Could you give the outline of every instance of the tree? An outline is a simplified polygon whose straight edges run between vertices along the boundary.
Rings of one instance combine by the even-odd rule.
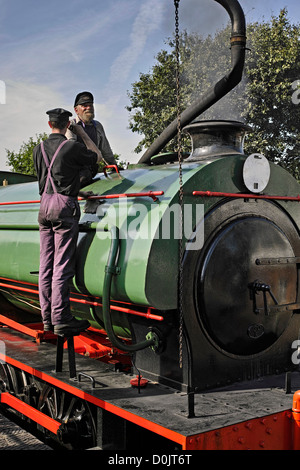
[[[144,136],[134,151],[138,153],[145,147],[149,146],[153,141],[161,132],[176,116],[176,96],[174,90],[176,89],[175,76],[176,65],[174,51],[169,53],[163,49],[156,57],[157,63],[152,69],[152,73],[140,74],[140,79],[133,84],[131,94],[128,94],[132,105],[125,107],[129,112],[133,111],[129,123],[129,128],[134,132]]]
[[[7,165],[12,167],[12,171],[15,172],[36,176],[33,160],[33,148],[37,145],[42,141],[46,140],[50,135],[44,133],[36,135],[35,140],[30,136],[28,143],[23,143],[18,153],[6,149],[7,155]],[[114,156],[118,164],[119,169],[124,169],[126,165],[126,162],[120,160],[120,155],[114,153]],[[103,171],[104,164],[100,162],[99,167],[99,171]]]
[[[175,41],[169,37],[166,43],[169,49],[160,51],[156,57],[156,62],[150,73],[141,73],[138,81],[132,84],[132,91],[127,93],[131,104],[125,108],[130,112],[129,126],[132,131],[144,135],[135,150],[138,154],[144,147],[148,147],[176,117],[176,91],[175,72],[176,68]],[[180,54],[180,83],[181,105],[182,110],[192,103],[196,97],[200,96],[218,80],[227,73],[230,68],[230,52],[229,48],[230,26],[219,32],[213,37],[209,35],[206,39],[195,33],[190,35],[185,31],[180,34],[179,42]],[[244,108],[244,100],[240,92],[243,84],[213,106],[202,115],[200,119],[214,119],[223,112],[228,119],[241,113]],[[176,138],[165,147],[164,151],[174,151]],[[189,146],[189,139],[185,140],[185,151]]]
[[[249,24],[247,28],[247,50],[243,80],[239,85],[199,117],[199,119],[225,119],[242,120],[252,126],[253,130],[246,139],[245,153],[262,153],[269,159],[278,163],[298,176],[298,157],[300,149],[299,134],[300,112],[299,99],[293,100],[297,80],[300,76],[300,26],[290,24],[287,15],[287,9],[282,9],[278,17],[274,17],[268,22]],[[127,94],[132,104],[126,108],[130,111],[130,128],[144,136],[135,150],[140,153],[143,146],[148,147],[170,122],[176,117],[175,106],[175,65],[174,40],[169,39],[167,43],[170,51],[162,50],[157,57],[157,62],[150,73],[140,75],[140,80],[132,84],[132,92]],[[183,108],[187,106],[214,84],[230,70],[230,61],[229,40],[231,27],[229,25],[212,36],[204,37],[194,33],[190,35],[185,32],[180,34],[181,92]],[[171,142],[166,150],[174,150]]]
[[[249,135],[245,148],[249,153],[256,152],[262,153],[270,160],[278,163],[299,177],[298,167],[300,151],[299,133],[300,119],[300,107],[296,105],[293,99],[293,92],[292,85],[300,76],[300,30],[299,25],[291,25],[287,17],[287,9],[282,9],[278,17],[273,17],[271,22],[252,25],[250,35],[251,41],[250,45],[252,52],[246,65],[246,71],[248,82],[246,90],[247,102],[244,114],[248,124],[253,128],[253,132]]]
[[[48,138],[48,134],[44,133],[36,135],[35,141],[31,136],[27,143],[23,143],[19,151],[20,152],[14,152],[6,149],[7,155],[7,165],[12,167],[12,171],[15,172],[31,175],[36,175],[33,160],[33,151],[34,147],[42,141]]]

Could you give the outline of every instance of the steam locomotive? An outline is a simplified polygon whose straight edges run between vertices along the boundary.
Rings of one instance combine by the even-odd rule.
[[[74,316],[90,320],[91,329],[65,342],[65,349],[76,352],[76,362],[70,353],[69,364],[54,370],[61,350],[54,334],[42,331],[38,294],[39,238],[37,218],[39,207],[38,184],[24,176],[2,172],[1,177],[9,183],[0,188],[0,290],[1,297],[0,404],[3,409],[14,409],[27,425],[47,439],[53,438],[66,448],[79,449],[95,448],[108,449],[156,448],[164,450],[270,448],[282,449],[299,448],[297,421],[298,401],[291,410],[290,392],[298,390],[297,342],[300,323],[299,277],[300,249],[299,184],[289,173],[260,154],[244,155],[243,145],[248,126],[238,121],[195,121],[196,117],[236,86],[241,79],[245,53],[245,18],[237,0],[215,0],[228,11],[232,22],[231,50],[232,64],[230,72],[202,97],[183,112],[180,119],[184,130],[192,139],[192,153],[178,161],[178,154],[160,152],[177,133],[177,121],[173,122],[149,148],[138,163],[123,171],[98,175],[86,190],[94,192],[87,202],[81,201],[82,213],[77,251],[76,272],[71,288],[71,305]],[[275,426],[276,436],[269,430]]]

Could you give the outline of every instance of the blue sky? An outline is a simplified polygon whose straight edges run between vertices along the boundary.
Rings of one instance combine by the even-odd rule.
[[[139,78],[139,74],[149,72],[154,64],[156,55],[165,45],[165,40],[174,33],[174,0],[53,0],[49,2],[42,0],[0,0],[0,170],[10,170],[6,163],[6,149],[18,151],[23,143],[41,132],[48,132],[46,110],[56,107],[63,107],[73,112],[74,97],[79,91],[90,90],[95,96],[96,119],[102,122],[114,152],[120,154],[122,160],[136,162],[140,157],[132,151],[141,137],[128,130],[129,113],[124,109],[129,103],[127,91],[131,89],[131,84]],[[190,32],[195,31],[204,34],[213,33],[227,24],[228,16],[224,9],[213,0],[180,0],[180,27]],[[239,0],[245,12],[247,22],[269,20],[272,15],[278,15],[281,8],[287,7],[291,22],[300,23],[300,0]]]

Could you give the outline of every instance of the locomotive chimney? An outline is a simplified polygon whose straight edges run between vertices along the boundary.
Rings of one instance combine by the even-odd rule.
[[[241,81],[245,58],[246,36],[246,27],[244,14],[242,8],[237,0],[214,0],[224,7],[230,16],[232,26],[231,35],[231,70],[200,98],[193,103],[181,114],[180,119],[182,127],[186,126],[229,92]],[[151,157],[158,154],[172,138],[176,137],[177,131],[177,119],[175,119],[150,146],[140,159],[138,163],[146,163],[150,164]]]
[[[243,154],[243,146],[246,133],[252,129],[242,122],[234,121],[198,121],[187,126],[182,130],[186,133],[190,135],[192,142],[192,151],[190,156],[184,161],[188,162],[197,161],[211,157],[218,157],[226,155]]]

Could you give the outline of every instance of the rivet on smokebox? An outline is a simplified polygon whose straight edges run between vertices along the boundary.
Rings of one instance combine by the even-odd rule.
[[[148,385],[148,381],[147,379],[143,379],[142,376],[138,376],[137,374],[136,378],[130,380],[130,382],[131,386],[136,387],[146,387],[147,383]]]

